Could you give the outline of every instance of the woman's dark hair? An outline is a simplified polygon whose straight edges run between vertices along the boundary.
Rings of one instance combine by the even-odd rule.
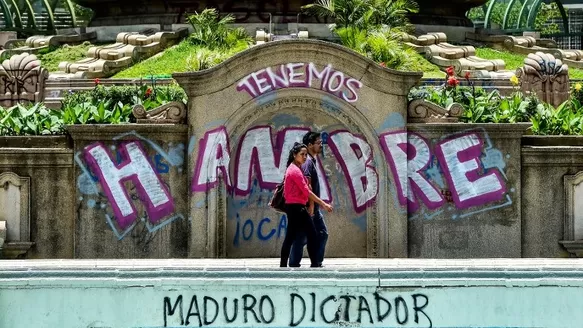
[[[295,155],[296,155],[300,152],[302,148],[307,148],[307,146],[305,144],[297,142],[296,141],[291,149],[290,149],[286,167],[289,167],[290,164],[293,163]]]

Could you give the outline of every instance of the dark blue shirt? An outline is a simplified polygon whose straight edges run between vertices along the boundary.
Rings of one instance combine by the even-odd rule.
[[[301,168],[303,172],[304,176],[309,177],[310,179],[311,190],[316,196],[320,197],[320,188],[318,174],[316,168],[317,163],[317,159],[308,154],[308,158]],[[319,210],[319,206],[316,202],[314,209],[315,211]]]

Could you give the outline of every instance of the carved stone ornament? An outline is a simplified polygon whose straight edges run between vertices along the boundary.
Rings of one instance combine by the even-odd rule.
[[[525,93],[535,93],[539,99],[556,107],[568,99],[570,89],[569,82],[568,67],[562,63],[561,59],[556,59],[553,55],[540,52],[533,54],[529,54],[524,60],[524,66],[516,71],[516,75],[521,81],[521,90]]]
[[[45,83],[48,77],[48,71],[41,67],[41,63],[35,55],[31,55],[27,53],[16,55],[4,61],[0,67],[0,106],[6,107],[10,107],[20,102],[25,101],[37,103],[43,101],[44,97],[44,93]]]
[[[462,105],[457,103],[453,103],[444,108],[423,99],[417,99],[410,102],[408,106],[408,122],[413,123],[447,122],[458,122],[460,116],[462,115],[463,109]]]
[[[565,197],[564,214],[564,225],[563,229],[564,233],[563,240],[559,242],[566,248],[569,253],[577,257],[583,257],[583,174],[583,170],[574,175],[568,175],[564,176],[564,193]]]
[[[30,177],[21,177],[14,173],[10,172],[0,173],[0,208],[3,208],[0,212],[0,222],[4,222],[6,236],[2,250],[2,258],[21,258],[25,256],[34,243],[30,241]]]
[[[170,102],[147,112],[142,105],[135,105],[132,110],[135,117],[138,123],[158,124],[171,123],[184,123],[186,116],[186,106],[181,102]]]

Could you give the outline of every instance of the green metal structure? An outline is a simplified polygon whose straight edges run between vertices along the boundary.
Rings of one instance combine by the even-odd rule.
[[[6,29],[13,30],[22,30],[26,29],[39,31],[39,26],[36,15],[41,14],[33,11],[35,0],[5,0],[0,0],[0,8],[2,11],[4,18]],[[46,32],[52,32],[55,28],[55,17],[54,13],[57,7],[61,4],[69,11],[72,21],[71,27],[77,27],[77,21],[74,4],[72,0],[36,0],[36,1],[41,3],[42,10],[47,16]],[[26,27],[25,25],[22,13],[26,13]]]
[[[519,13],[513,28],[510,20],[511,12],[515,5],[520,5],[520,0],[512,0],[508,1],[504,0],[491,0],[487,7],[484,23],[484,28],[491,28],[492,24],[492,17],[494,6],[499,3],[501,4],[506,3],[507,5],[504,12],[502,27],[503,30],[521,31],[528,30],[534,30],[535,19],[543,0],[522,0],[522,1]],[[561,0],[551,0],[556,3],[560,12],[562,19],[564,33],[569,33],[569,27],[567,15]]]

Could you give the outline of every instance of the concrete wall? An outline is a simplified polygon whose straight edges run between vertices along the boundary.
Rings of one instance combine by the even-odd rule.
[[[420,166],[418,172],[433,184],[434,192],[428,185],[416,187],[413,181],[411,186],[420,206],[416,211],[409,207],[409,257],[445,258],[506,257],[521,257],[521,152],[521,137],[529,125],[525,124],[408,124],[409,135],[418,137],[427,142],[432,152],[431,158],[427,165]],[[441,155],[447,143],[456,144],[461,147],[457,156],[465,165],[447,165],[448,154]],[[436,191],[443,197],[437,200],[437,204],[423,200]],[[469,153],[471,144],[475,153],[466,158]],[[411,160],[409,166],[417,164]]]
[[[188,196],[184,157],[186,149],[186,126],[178,125],[139,125],[95,126],[69,126],[69,131],[74,141],[76,201],[75,232],[76,239],[75,258],[164,258],[187,257],[189,230],[187,202]]]
[[[568,138],[549,137],[541,140],[550,145],[527,145],[534,140],[528,140],[522,150],[522,176],[523,186],[521,198],[523,203],[522,222],[522,241],[523,257],[565,257],[570,256],[558,242],[564,239],[566,227],[564,221],[566,215],[565,206],[567,201],[565,197],[564,180],[565,175],[573,175],[583,170],[583,148],[580,141],[572,144]],[[581,202],[577,198],[576,202]]]
[[[30,178],[29,198],[30,204],[30,238],[34,244],[25,257],[30,258],[72,258],[74,247],[74,232],[75,228],[74,213],[76,209],[73,189],[75,178],[73,174],[74,169],[72,149],[68,145],[67,138],[48,138],[38,144],[25,137],[0,137],[0,173],[11,172],[19,176]]]
[[[570,261],[494,261],[490,260],[452,261],[375,260],[358,260],[319,270],[291,270],[265,269],[272,264],[264,260],[226,261],[215,260],[106,262],[94,261],[65,261],[61,263],[0,262],[0,326],[14,328],[45,327],[75,328],[84,327],[100,328],[193,327],[337,327],[480,327],[489,328],[536,327],[555,328],[578,327],[583,319],[583,280],[581,263]]]
[[[36,244],[27,258],[62,258],[277,257],[287,226],[287,218],[267,207],[274,188],[282,179],[287,149],[308,130],[323,132],[324,150],[321,158],[322,198],[332,201],[335,211],[325,215],[330,234],[326,257],[396,257],[451,258],[567,256],[559,242],[565,237],[563,176],[579,172],[583,167],[580,146],[548,148],[530,144],[522,146],[527,125],[515,124],[409,123],[421,115],[430,120],[444,114],[438,109],[412,106],[408,109],[407,93],[420,80],[420,74],[391,71],[342,47],[325,42],[309,41],[281,41],[258,46],[206,71],[174,75],[189,95],[187,125],[144,124],[73,126],[68,128],[72,144],[43,137],[19,139],[19,145],[0,137],[0,173],[11,172],[31,180],[31,238]]]

